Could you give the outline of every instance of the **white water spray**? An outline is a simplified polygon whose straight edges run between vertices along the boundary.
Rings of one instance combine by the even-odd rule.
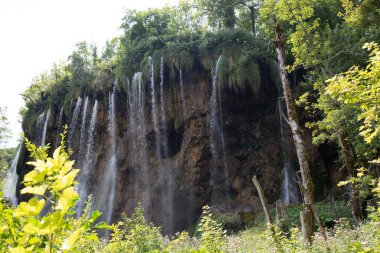
[[[8,168],[6,183],[4,187],[4,196],[9,199],[10,203],[13,205],[17,205],[18,203],[16,192],[17,183],[18,181],[17,166],[19,159],[21,148],[21,144],[17,147],[17,151],[9,169]]]

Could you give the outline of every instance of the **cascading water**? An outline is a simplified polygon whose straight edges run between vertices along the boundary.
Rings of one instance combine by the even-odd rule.
[[[109,98],[108,121],[108,131],[110,139],[110,146],[108,154],[108,159],[106,169],[101,187],[98,189],[101,189],[101,195],[99,201],[98,199],[99,207],[103,208],[102,213],[104,214],[105,220],[109,225],[112,220],[113,211],[114,209],[115,193],[117,170],[117,163],[116,134],[115,105],[115,98],[116,88],[114,85],[113,91],[109,93]]]
[[[9,199],[9,200],[12,205],[16,205],[19,203],[18,202],[16,194],[16,189],[18,180],[17,167],[17,162],[18,164],[21,149],[21,145],[19,145],[15,156],[13,160],[9,169],[8,168],[6,183],[4,187],[4,196]]]
[[[45,119],[46,117],[46,111],[45,111],[41,114],[40,114],[37,120],[36,129],[37,129],[36,134],[36,138],[35,142],[37,145],[41,145],[43,132]]]
[[[182,113],[183,119],[185,119],[187,115],[186,104],[184,93],[183,80],[183,75],[182,68],[180,68],[180,74],[179,72],[180,76],[180,101],[182,109]]]
[[[214,167],[211,172],[210,181],[213,191],[211,200],[213,204],[218,204],[222,205],[224,203],[221,200],[225,199],[224,206],[229,209],[229,202],[226,196],[227,190],[228,170],[226,158],[225,145],[223,129],[223,122],[221,108],[221,102],[220,89],[218,86],[218,76],[219,66],[223,56],[220,56],[217,61],[212,82],[212,90],[209,105],[211,111],[210,128],[210,145],[213,161],[213,165]],[[223,178],[221,178],[216,174],[221,166],[223,173]]]
[[[50,108],[49,108],[46,113],[43,129],[42,135],[41,138],[41,142],[40,146],[45,146],[46,138],[48,123],[50,118],[51,112]]]
[[[152,111],[151,109],[152,115],[153,124],[155,135],[155,146],[157,159],[161,157],[161,144],[160,146],[161,141],[161,137],[159,129],[158,121],[157,116],[157,104],[155,88],[154,73],[154,65],[153,60],[150,56],[149,58],[150,70],[151,93],[151,101]]]
[[[168,149],[167,130],[166,121],[165,108],[165,104],[164,85],[164,62],[163,57],[161,57],[160,66],[160,106],[161,112],[160,110],[161,116],[161,126],[163,133],[163,135],[161,139],[162,142],[161,147],[162,145],[163,155],[166,158],[168,155]]]
[[[139,72],[134,74],[132,82],[128,87],[128,120],[129,124],[128,131],[129,131],[128,136],[134,136],[130,140],[129,158],[135,169],[134,187],[135,195],[135,205],[137,205],[140,201],[145,212],[145,216],[149,218],[149,211],[151,208],[151,201],[150,184],[149,169],[147,160],[148,154],[148,146],[146,138],[147,132],[145,114],[145,89],[142,83],[142,73]],[[140,199],[137,198],[140,191],[142,193]]]
[[[292,138],[290,134],[286,134],[286,130],[285,125],[283,122],[284,111],[283,106],[280,99],[278,100],[277,105],[279,117],[282,146],[283,161],[284,163],[283,171],[282,194],[282,200],[286,206],[287,205],[301,202],[300,194],[296,178],[296,171],[294,161],[291,156],[293,148],[292,143]]]
[[[74,139],[75,141],[78,126],[80,113],[81,109],[82,99],[81,97],[78,97],[74,111],[72,116],[68,133],[68,140],[67,138],[69,148],[73,149],[74,145]]]
[[[87,96],[84,103],[82,113],[81,127],[80,136],[78,162],[79,167],[81,168],[83,167],[84,159],[84,154],[86,147],[87,146],[85,141],[86,137],[86,130],[87,125],[86,123],[88,106],[89,100],[88,96]]]
[[[61,135],[60,137],[61,132],[63,117],[63,106],[62,106],[60,111],[59,118],[57,126],[57,131],[54,147],[56,148],[60,145]]]
[[[88,139],[86,143],[86,153],[84,161],[78,179],[79,184],[77,188],[80,198],[78,202],[76,207],[76,211],[77,215],[80,215],[85,207],[87,199],[91,189],[91,185],[90,184],[91,180],[91,176],[95,163],[93,155],[93,151],[95,143],[96,128],[98,109],[98,102],[99,101],[95,100],[90,121],[90,124],[88,130]]]
[[[163,220],[164,226],[166,230],[165,233],[169,234],[173,232],[173,211],[174,207],[173,205],[174,197],[173,199],[174,183],[174,177],[173,172],[169,164],[164,160],[168,158],[169,147],[168,144],[168,140],[166,120],[165,104],[164,81],[164,60],[161,56],[160,67],[160,100],[161,126],[163,134],[162,134],[161,139],[162,143],[158,145],[162,145],[163,157],[164,158],[162,162],[163,166],[161,172],[161,182],[163,186],[164,190],[160,197],[161,203],[161,208],[163,212]]]

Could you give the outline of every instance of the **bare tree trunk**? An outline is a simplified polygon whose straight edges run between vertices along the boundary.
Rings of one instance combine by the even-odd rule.
[[[298,117],[296,110],[296,106],[291,91],[289,81],[287,75],[285,61],[285,54],[284,47],[285,39],[281,25],[277,22],[275,29],[276,36],[275,43],[274,41],[277,54],[279,70],[281,78],[283,91],[287,109],[288,118],[288,122],[291,128],[300,167],[301,181],[303,197],[304,207],[302,219],[304,222],[303,232],[304,230],[305,239],[310,243],[312,239],[309,235],[313,234],[313,218],[312,206],[314,203],[314,185],[312,181],[309,155],[306,147],[302,129],[299,124]]]
[[[355,169],[355,162],[354,158],[353,153],[347,140],[343,130],[337,132],[337,136],[341,147],[344,161],[346,168],[349,174],[349,176],[353,177],[356,176]],[[354,185],[351,185],[350,191],[351,199],[352,214],[355,221],[355,224],[358,225],[362,220],[362,215],[361,204],[359,198],[358,193],[356,190]]]
[[[263,208],[267,224],[270,226],[272,226],[272,221],[270,216],[269,207],[267,201],[265,197],[264,192],[259,182],[258,181],[256,176],[255,175],[252,179],[252,181],[256,188],[258,192]]]

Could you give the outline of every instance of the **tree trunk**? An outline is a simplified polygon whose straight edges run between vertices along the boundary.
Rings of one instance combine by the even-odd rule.
[[[270,215],[268,204],[267,200],[266,199],[262,188],[259,182],[258,181],[256,176],[255,175],[252,179],[252,181],[256,188],[258,192],[263,208],[267,224],[270,226],[272,226],[272,221]]]
[[[311,242],[311,238],[310,234],[313,234],[313,218],[312,206],[314,203],[314,186],[312,181],[309,155],[306,147],[302,129],[301,128],[298,121],[298,116],[296,110],[296,106],[291,91],[289,81],[287,75],[285,61],[285,54],[284,47],[285,39],[281,25],[277,23],[275,28],[276,38],[274,41],[278,59],[278,65],[282,83],[283,92],[286,104],[288,117],[288,122],[291,128],[292,133],[295,145],[300,168],[302,192],[303,194],[304,209],[302,218],[304,222],[303,233],[305,236],[305,240]]]
[[[228,5],[226,6],[224,19],[223,22],[224,27],[232,29],[235,28],[236,21],[235,10],[234,5],[232,3],[228,3]],[[227,0],[229,1],[231,0]]]
[[[254,6],[250,6],[249,8],[251,17],[251,27],[252,25],[251,29],[252,29],[251,31],[254,37],[255,36],[256,36],[256,10]]]
[[[347,140],[343,130],[337,132],[337,136],[341,147],[344,161],[346,168],[350,177],[352,177],[356,176],[355,167],[355,162],[354,158],[353,153]],[[362,220],[362,214],[361,205],[358,194],[354,185],[351,185],[350,191],[351,199],[352,214],[355,221],[355,224],[358,225]]]

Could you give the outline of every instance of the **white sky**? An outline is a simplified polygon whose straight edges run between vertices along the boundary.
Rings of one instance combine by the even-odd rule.
[[[0,106],[9,108],[7,112],[13,138],[7,143],[9,147],[17,146],[21,130],[18,113],[23,104],[21,93],[30,85],[32,78],[42,72],[50,69],[54,62],[64,61],[73,50],[76,43],[82,41],[95,42],[100,48],[104,45],[106,40],[116,36],[120,33],[119,28],[125,9],[144,9],[157,7],[176,2],[176,0],[0,0]]]

